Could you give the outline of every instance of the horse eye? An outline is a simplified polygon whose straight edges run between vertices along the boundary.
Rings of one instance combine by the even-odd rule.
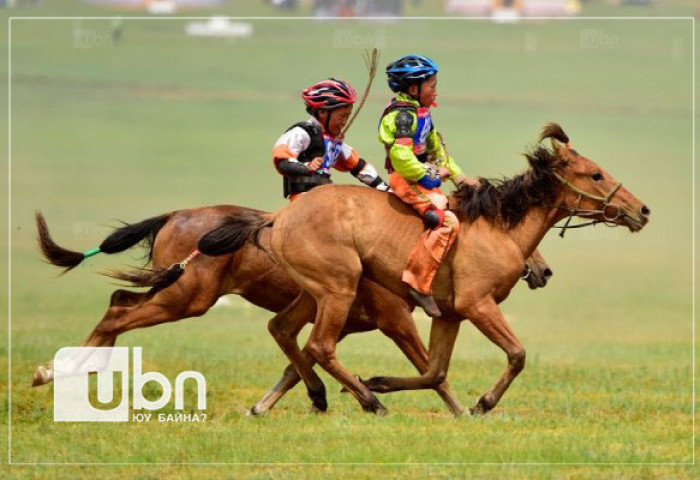
[[[595,181],[599,181],[603,180],[603,176],[601,173],[597,172],[592,175],[592,179]]]

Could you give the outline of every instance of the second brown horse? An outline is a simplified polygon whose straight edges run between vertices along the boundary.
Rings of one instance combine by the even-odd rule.
[[[105,315],[85,341],[82,346],[113,346],[118,335],[131,330],[203,315],[223,294],[237,294],[259,307],[278,314],[290,305],[300,293],[299,287],[268,255],[270,229],[261,234],[260,247],[251,244],[232,254],[216,258],[202,258],[189,266],[176,284],[167,289],[152,288],[149,292],[136,292],[119,289],[114,292]],[[192,251],[203,234],[231,216],[245,217],[262,213],[248,208],[228,205],[182,210],[162,215],[120,228],[105,239],[100,246],[104,254],[121,252],[145,240],[153,269],[163,269],[182,259]],[[428,354],[420,339],[411,315],[414,306],[368,280],[361,284],[358,301],[352,310],[338,340],[349,334],[379,329],[394,341],[414,365],[422,372],[427,368]],[[85,259],[84,254],[60,247],[51,237],[43,216],[39,213],[37,219],[40,246],[45,257],[50,263],[71,270]],[[297,372],[290,364],[285,370],[281,380],[250,410],[251,415],[264,413],[301,380]],[[537,252],[526,264],[523,276],[531,288],[544,287],[552,271]],[[465,411],[445,383],[435,389],[453,414],[458,415]],[[39,366],[34,375],[34,387],[53,381],[52,366]],[[113,274],[118,278],[143,286],[153,286],[144,279],[143,272]],[[323,411],[326,407],[325,395],[319,394],[314,401],[315,408]]]

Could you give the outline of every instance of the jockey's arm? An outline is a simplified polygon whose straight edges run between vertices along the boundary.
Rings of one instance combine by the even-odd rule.
[[[375,167],[364,159],[360,157],[356,151],[345,143],[341,152],[341,156],[334,166],[337,170],[350,173],[361,182],[368,186],[381,191],[388,191],[389,187],[379,175]]]
[[[446,152],[444,145],[437,130],[433,129],[429,134],[427,140],[427,145],[428,151],[433,157],[437,159],[436,164],[440,169],[445,169],[447,174],[446,178],[452,180],[456,186],[465,183],[472,185],[479,185],[478,180],[466,176],[454,160],[453,157]]]
[[[286,176],[292,177],[305,176],[309,175],[310,173],[306,166],[302,163],[295,159],[287,158],[289,159],[280,159],[277,163],[277,168],[280,173]]]
[[[296,127],[283,134],[277,141],[273,150],[273,160],[276,168],[280,174],[290,177],[308,176],[319,167],[322,160],[312,162],[312,165],[306,165],[298,160],[298,154],[308,148],[311,140],[308,134],[303,129]]]
[[[359,157],[358,165],[354,169],[350,170],[350,173],[363,183],[373,188],[375,188],[381,191],[389,191],[389,186],[379,175],[375,167],[370,163]]]

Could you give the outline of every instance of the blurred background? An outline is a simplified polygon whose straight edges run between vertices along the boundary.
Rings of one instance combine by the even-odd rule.
[[[322,17],[378,17],[455,15],[460,16],[491,16],[505,20],[531,16],[610,15],[620,16],[697,15],[698,2],[691,0],[51,0],[0,0],[0,6],[29,14],[53,13],[76,14],[83,12],[121,12],[132,14],[139,12],[168,15],[175,14],[205,12],[229,15],[304,15]]]
[[[696,15],[697,2],[687,0],[323,1],[118,0],[64,1],[4,1],[3,16],[27,17],[1,23],[0,41],[5,52],[11,37],[11,245],[13,457],[15,461],[416,461],[671,462],[691,459],[693,178],[692,135],[692,28],[690,19],[671,20],[652,17]],[[452,421],[433,391],[385,396],[391,416],[378,422],[366,415],[325,375],[332,411],[322,419],[308,416],[304,389],[292,392],[268,418],[252,423],[243,412],[276,381],[286,361],[265,329],[270,315],[233,298],[204,317],[126,334],[117,344],[144,347],[145,366],[171,377],[188,368],[202,372],[208,379],[211,421],[204,425],[54,425],[51,388],[30,389],[31,373],[63,346],[79,344],[103,314],[114,285],[95,272],[140,262],[140,251],[94,258],[64,277],[42,262],[35,245],[34,210],[43,210],[57,242],[80,251],[96,246],[119,220],[133,222],[174,209],[228,203],[270,210],[283,208],[282,183],[271,162],[271,145],[289,125],[306,117],[298,94],[306,86],[329,75],[347,79],[361,90],[367,81],[361,52],[374,46],[381,49],[380,67],[404,53],[419,52],[434,58],[441,67],[439,103],[433,114],[452,154],[468,174],[489,177],[512,176],[526,168],[523,156],[546,121],[560,122],[580,152],[601,164],[652,209],[652,221],[640,235],[602,226],[545,237],[541,250],[555,272],[551,285],[535,293],[520,284],[502,308],[528,351],[528,365],[492,416],[465,424]],[[456,393],[468,406],[491,385],[504,366],[505,356],[469,325],[463,326],[449,376]],[[351,338],[341,344],[339,358],[360,376],[413,373],[397,349],[377,332]],[[380,168],[384,152],[376,137],[377,120],[391,95],[380,72],[360,117],[348,134],[348,142]],[[0,63],[1,92],[7,92],[8,63]],[[647,17],[643,20],[588,20],[579,17]],[[355,183],[350,175],[337,173],[338,183]],[[422,334],[427,332],[428,320],[417,314]],[[8,119],[2,116],[2,138],[7,138]],[[528,17],[576,17],[572,21]],[[3,304],[9,300],[7,288],[1,288]]]

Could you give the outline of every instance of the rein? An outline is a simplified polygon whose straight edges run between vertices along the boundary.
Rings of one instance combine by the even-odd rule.
[[[555,172],[552,174],[565,186],[579,195],[576,203],[576,207],[567,207],[557,206],[556,208],[562,209],[568,211],[569,215],[563,226],[552,227],[561,229],[559,236],[563,239],[567,229],[572,228],[581,228],[602,223],[610,227],[619,226],[615,223],[623,214],[619,207],[610,205],[611,200],[623,184],[619,182],[610,190],[606,196],[600,196],[583,191]],[[580,209],[580,205],[584,197],[601,202],[602,208],[595,210]],[[596,215],[602,215],[604,220],[593,220],[589,222],[573,225],[569,225],[574,216],[591,217]],[[614,208],[614,215],[608,215],[608,208]]]

